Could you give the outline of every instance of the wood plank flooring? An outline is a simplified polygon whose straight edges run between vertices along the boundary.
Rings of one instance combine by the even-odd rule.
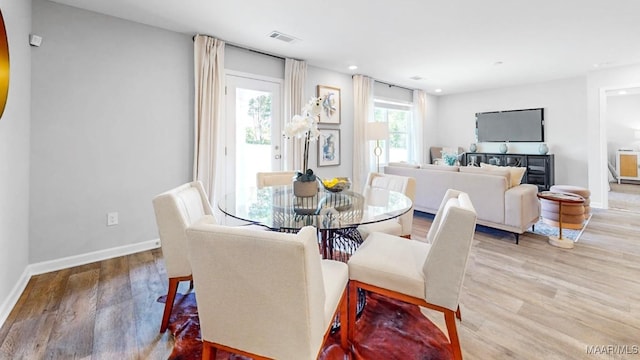
[[[458,324],[464,359],[640,359],[640,231],[640,215],[628,212],[595,210],[591,221],[574,249],[567,250],[551,247],[543,237],[529,233],[520,237],[520,245],[515,245],[512,235],[500,231],[480,229],[476,233],[461,297],[462,321]],[[166,359],[173,348],[172,335],[158,333],[163,307],[156,299],[166,293],[166,277],[161,251],[153,250],[33,277],[0,332],[0,359]],[[413,238],[424,238],[432,222],[429,218],[415,213]],[[626,346],[622,354],[603,348],[596,354],[587,354],[588,346]],[[444,322],[441,315],[424,310],[425,314],[442,327]],[[179,292],[186,292],[189,286],[181,284]]]

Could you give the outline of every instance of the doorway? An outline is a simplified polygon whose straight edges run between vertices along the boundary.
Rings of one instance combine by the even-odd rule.
[[[606,136],[606,152],[607,166],[609,170],[607,199],[608,209],[620,210],[640,213],[640,182],[624,178],[618,181],[618,177],[622,175],[628,176],[625,172],[625,158],[631,158],[636,159],[635,155],[640,151],[640,87],[636,86],[623,87],[604,90],[604,101]]]
[[[234,192],[238,188],[245,189],[256,186],[256,172],[277,171],[281,170],[283,165],[282,150],[281,80],[267,78],[232,72],[227,72],[226,79],[226,150],[226,192]]]

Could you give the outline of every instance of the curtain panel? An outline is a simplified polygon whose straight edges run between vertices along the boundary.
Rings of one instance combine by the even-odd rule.
[[[284,102],[284,117],[285,123],[290,121],[295,114],[301,114],[303,105],[305,103],[304,94],[304,89],[307,71],[307,66],[306,62],[287,58],[285,60]],[[303,140],[295,138],[293,139],[288,139],[284,142],[285,166],[285,170],[299,170],[304,171],[303,166]]]
[[[423,137],[424,126],[426,123],[427,105],[427,95],[425,91],[421,90],[413,90],[413,109],[412,124],[410,125],[409,140],[409,152],[408,161],[413,163],[420,164],[428,163],[425,160]]]
[[[366,134],[366,123],[373,121],[373,109],[374,105],[373,96],[373,79],[363,75],[353,75],[354,101],[354,128],[353,151],[353,182],[354,190],[358,192],[362,191],[369,172],[373,171],[371,158],[372,154],[369,150],[370,148]]]
[[[224,54],[225,42],[208,36],[196,35],[194,41],[195,122],[194,157],[193,178],[202,182],[211,203],[216,204],[222,190],[224,158],[224,153],[222,128],[222,119],[224,115]]]

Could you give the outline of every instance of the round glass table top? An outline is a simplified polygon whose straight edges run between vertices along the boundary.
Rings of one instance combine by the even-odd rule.
[[[225,194],[218,205],[222,212],[234,218],[262,225],[275,230],[294,230],[310,225],[315,226],[319,229],[339,229],[388,220],[402,215],[411,209],[412,201],[402,193],[383,189],[372,188],[368,189],[362,194],[347,190],[336,193],[330,192],[320,189],[317,195],[310,197],[294,197],[292,186],[273,186],[259,189],[255,187],[237,189],[235,193]]]

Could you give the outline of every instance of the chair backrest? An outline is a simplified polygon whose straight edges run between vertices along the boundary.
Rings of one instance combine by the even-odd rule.
[[[366,185],[365,186],[365,195],[367,192],[367,188],[380,188],[400,192],[410,198],[413,203],[415,201],[416,183],[416,178],[397,175],[393,175],[380,173],[369,173]],[[402,228],[402,235],[411,235],[414,209],[413,204],[411,208],[406,214],[399,217],[398,220]]]
[[[454,311],[458,308],[459,296],[463,281],[476,226],[476,212],[467,194],[456,190],[449,189],[446,193],[428,234],[431,244],[430,250],[423,267],[427,291],[425,295],[427,302],[447,308]]]
[[[329,326],[324,317],[325,293],[316,230],[312,227],[305,227],[295,234],[261,231],[238,227],[228,227],[198,222],[187,230],[197,303],[206,305],[199,307],[202,339],[208,341],[274,359],[315,359],[322,344],[324,334]]]
[[[256,175],[256,184],[259,189],[264,187],[271,186],[284,185],[288,185],[292,184],[293,178],[297,173],[294,171],[280,171],[278,172],[258,172]]]
[[[210,216],[213,222],[212,210],[205,193],[201,182],[195,181],[180,186],[158,195],[153,199],[153,203],[164,260],[168,277],[178,277],[191,275],[191,268],[186,249],[186,228],[205,216]]]

